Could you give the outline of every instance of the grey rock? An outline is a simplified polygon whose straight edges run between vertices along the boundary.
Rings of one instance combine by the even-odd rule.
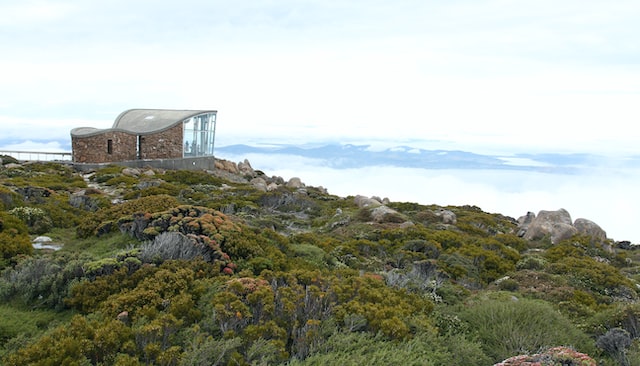
[[[253,186],[255,188],[261,191],[266,192],[267,190],[267,184],[265,180],[261,177],[256,177],[258,178],[253,178],[250,182]]]
[[[457,217],[454,212],[444,209],[439,209],[441,210],[434,211],[434,214],[442,219],[442,223],[446,224],[455,225],[457,222]]]
[[[399,212],[384,205],[379,205],[371,210],[371,216],[373,221],[379,223],[390,222],[397,223],[401,223],[406,221],[403,215],[402,216]]]
[[[238,168],[239,173],[246,175],[254,176],[255,172],[247,158],[243,162],[239,162],[237,165],[237,170]]]
[[[214,164],[216,169],[230,173],[235,174],[240,173],[236,164],[228,160],[216,159]]]
[[[84,194],[85,190],[72,194],[69,198],[69,204],[73,207],[84,210],[92,212],[96,212],[100,208],[98,199]]]
[[[579,218],[575,220],[573,225],[577,229],[578,233],[585,235],[591,236],[594,240],[602,242],[606,240],[607,238],[606,232],[598,225],[594,222],[583,218]]]
[[[296,189],[301,188],[305,186],[301,179],[297,177],[293,177],[289,179],[289,180],[286,184],[287,187]]]
[[[362,208],[367,207],[376,207],[382,205],[382,203],[374,198],[369,198],[364,196],[358,195],[354,197],[354,201],[358,207]]]
[[[137,177],[141,174],[140,170],[136,168],[131,168],[127,167],[122,170],[122,174],[126,176]]]
[[[34,187],[28,186],[30,187],[21,187],[16,189],[15,192],[22,196],[24,200],[31,202],[38,203],[43,203],[46,201],[45,198],[51,196],[51,191],[48,189],[40,187]]]
[[[526,233],[530,224],[535,220],[536,216],[533,212],[527,212],[527,214],[523,216],[519,217],[517,221],[519,225],[517,234],[519,237],[523,237]]]
[[[136,186],[139,189],[144,189],[153,187],[157,187],[161,185],[164,181],[162,180],[146,180],[138,183]]]
[[[412,227],[416,226],[415,225],[412,221],[406,221],[399,225],[399,228],[404,229]]]
[[[538,214],[528,226],[523,236],[524,239],[529,240],[538,240],[549,237],[552,244],[556,244],[563,240],[567,239],[578,233],[577,229],[573,226],[569,212],[564,209],[560,209],[556,211],[549,211],[541,210]]]

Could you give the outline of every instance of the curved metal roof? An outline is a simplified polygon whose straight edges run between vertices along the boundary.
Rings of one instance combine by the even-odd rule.
[[[143,135],[159,132],[170,128],[192,117],[207,113],[218,113],[214,110],[178,110],[156,109],[131,109],[121,113],[116,119],[111,129],[99,129],[87,127],[74,128],[71,132],[71,136],[87,136],[94,135],[109,131],[120,131]]]
[[[83,136],[95,134],[99,133],[105,130],[91,127],[79,127],[77,128],[73,128],[71,131],[71,135],[74,136]]]

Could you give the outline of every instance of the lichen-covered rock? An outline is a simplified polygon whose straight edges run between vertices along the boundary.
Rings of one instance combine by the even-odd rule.
[[[523,355],[512,357],[506,360],[496,364],[493,366],[553,366],[557,365],[576,366],[595,366],[597,365],[596,361],[587,355],[576,351],[566,347],[554,347],[543,353],[532,355]]]

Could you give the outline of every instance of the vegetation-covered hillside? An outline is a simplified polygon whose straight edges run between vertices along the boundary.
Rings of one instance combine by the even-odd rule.
[[[0,177],[0,361],[8,365],[490,365],[521,354],[503,364],[515,365],[524,362],[575,365],[640,365],[640,305],[638,301],[638,256],[631,246],[580,235],[553,245],[548,238],[529,242],[517,236],[517,223],[513,218],[487,213],[475,206],[447,207],[355,197],[337,197],[320,188],[295,185],[253,170],[244,173],[140,170],[111,166],[87,174],[57,163],[19,163],[3,156]],[[32,242],[37,236],[51,238],[61,249],[33,249]]]

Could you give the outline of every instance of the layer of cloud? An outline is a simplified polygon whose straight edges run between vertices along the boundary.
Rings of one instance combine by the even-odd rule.
[[[620,171],[604,167],[594,167],[578,175],[549,174],[534,172],[486,170],[439,170],[417,169],[377,166],[357,169],[330,169],[321,161],[290,156],[250,154],[241,159],[247,158],[255,169],[260,169],[268,175],[280,176],[284,178],[299,177],[308,185],[326,187],[330,193],[343,197],[357,195],[386,197],[393,201],[417,202],[422,204],[455,205],[475,205],[487,212],[498,213],[517,218],[530,211],[537,214],[541,210],[555,210],[563,208],[569,211],[573,219],[586,218],[599,224],[607,233],[610,238],[617,240],[629,240],[640,244],[640,234],[635,227],[640,218],[640,197],[635,193],[640,175],[640,171],[627,169]],[[240,157],[230,155],[222,158],[239,162]]]

